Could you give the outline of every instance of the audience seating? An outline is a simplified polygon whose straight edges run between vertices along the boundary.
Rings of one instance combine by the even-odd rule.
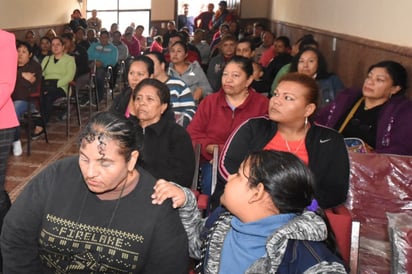
[[[208,205],[209,198],[208,195],[202,194],[200,193],[199,188],[199,173],[200,163],[201,145],[196,143],[195,148],[195,170],[191,189],[195,195],[197,200],[198,206],[199,209],[204,211],[207,209]]]
[[[78,124],[80,128],[81,124],[81,117],[79,99],[78,92],[75,81],[71,81],[69,84],[69,88],[67,94],[67,98],[66,103],[67,107],[66,130],[66,136],[69,137],[70,128],[71,108],[71,104],[73,103],[75,104],[77,116]],[[72,99],[74,99],[74,103],[73,100]]]
[[[31,146],[32,136],[31,136],[33,124],[33,119],[35,118],[31,110],[32,108],[32,104],[35,104],[37,107],[37,109],[40,109],[41,87],[40,83],[36,88],[35,92],[30,93],[29,103],[27,111],[27,115],[23,122],[26,126],[27,140],[27,155],[30,156],[31,152]],[[48,136],[46,127],[44,126],[44,134],[46,143],[48,143]],[[41,121],[42,119],[43,125],[45,125],[44,119],[41,115],[40,117]]]
[[[360,273],[390,273],[392,263],[391,243],[389,238],[387,212],[396,213],[400,213],[412,209],[412,156],[407,156],[371,153],[356,153],[350,152],[349,154],[351,167],[350,172],[350,187],[346,206],[350,211],[353,218],[361,222],[359,242],[359,263],[358,268]]]
[[[340,206],[333,208],[324,210],[335,236],[338,248],[346,265],[350,267],[350,273],[357,273],[358,257],[359,237],[359,233],[360,223],[352,220],[352,216],[348,209],[344,206]]]

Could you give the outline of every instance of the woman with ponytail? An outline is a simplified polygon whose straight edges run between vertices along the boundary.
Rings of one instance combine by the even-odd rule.
[[[167,198],[172,198],[173,206],[178,209],[189,240],[189,255],[201,261],[196,270],[203,273],[347,273],[336,247],[333,236],[324,217],[313,196],[314,177],[306,165],[296,156],[291,153],[269,150],[250,153],[241,164],[237,172],[230,175],[221,200],[223,206],[216,209],[208,219],[202,219],[193,194],[190,190],[165,181],[158,181],[153,196],[153,203],[160,204]]]

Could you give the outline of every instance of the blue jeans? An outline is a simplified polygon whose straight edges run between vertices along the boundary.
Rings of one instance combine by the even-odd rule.
[[[106,68],[102,67],[98,67],[100,68],[96,68],[96,87],[98,95],[98,102],[99,102],[103,99],[104,93],[104,83],[106,75]]]
[[[13,102],[15,108],[16,114],[19,120],[21,120],[22,115],[28,110],[29,101],[21,100],[17,100]],[[20,135],[20,127],[16,127],[14,138],[14,141],[16,141],[19,139]],[[31,111],[34,112],[35,110],[35,108],[33,104],[31,107]]]
[[[200,182],[201,193],[204,194],[208,195],[210,197],[212,193],[211,194],[212,182],[212,165],[208,162],[204,162],[206,163],[201,164],[201,184]]]

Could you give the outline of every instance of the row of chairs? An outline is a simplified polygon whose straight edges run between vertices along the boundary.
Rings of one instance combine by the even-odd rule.
[[[76,86],[76,82],[72,80],[69,84],[69,89],[66,95],[65,101],[66,121],[66,137],[69,137],[70,133],[71,116],[71,106],[74,105],[76,112],[78,126],[81,127],[81,116],[79,96],[80,90]],[[41,84],[40,86],[39,84],[35,91],[30,94],[30,103],[27,111],[27,115],[24,124],[26,124],[27,142],[27,155],[31,156],[31,143],[32,139],[31,132],[33,125],[33,119],[39,119],[36,114],[32,113],[32,109],[31,107],[33,104],[40,108],[40,102],[42,94]],[[113,100],[114,96],[113,89],[111,82],[113,78],[113,69],[110,65],[107,69],[104,81],[104,86],[106,93],[106,107],[109,103],[109,96]],[[94,97],[96,104],[96,111],[99,111],[99,104],[98,95],[96,87],[96,79],[95,74],[91,74],[89,84],[87,88],[88,96],[90,100]],[[49,140],[46,127],[44,127],[45,142],[48,144]],[[93,112],[92,108],[92,104],[89,104],[89,118]],[[121,82],[122,77],[116,78]],[[44,125],[45,123],[41,116]]]

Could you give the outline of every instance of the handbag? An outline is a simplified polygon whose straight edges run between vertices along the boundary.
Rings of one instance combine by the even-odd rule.
[[[58,79],[46,79],[42,78],[42,84],[41,82],[42,88],[43,91],[47,91],[51,89],[56,89],[57,87],[57,85]]]
[[[56,89],[57,87],[57,83],[58,79],[44,79],[44,77],[42,77],[41,86],[41,88],[44,94],[47,94],[47,92],[53,89]],[[50,56],[49,55],[48,60],[44,68],[43,67],[43,72],[44,72],[50,60]]]

